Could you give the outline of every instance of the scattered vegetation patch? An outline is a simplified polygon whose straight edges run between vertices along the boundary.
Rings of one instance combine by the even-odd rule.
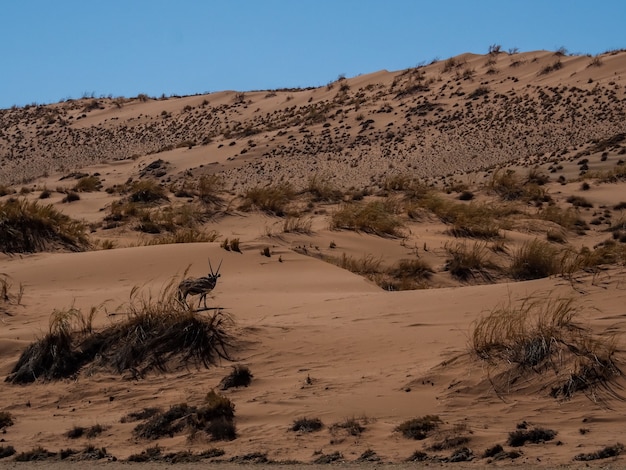
[[[522,454],[517,451],[505,451],[501,444],[496,444],[496,445],[486,450],[485,451],[482,456],[484,458],[490,458],[496,461],[507,459],[514,459],[519,458]]]
[[[602,449],[595,452],[589,453],[583,453],[577,454],[574,458],[574,460],[579,461],[589,461],[609,458],[619,456],[624,450],[624,445],[620,443],[614,444],[616,445],[607,446]]]
[[[323,425],[322,421],[318,418],[311,418],[303,417],[295,420],[290,428],[291,431],[297,432],[308,433],[318,431],[322,429]]]
[[[525,242],[513,255],[512,261],[509,270],[512,277],[519,280],[527,280],[543,278],[559,273],[561,269],[559,252],[551,245],[547,242],[542,241],[537,238],[529,242]]]
[[[445,269],[455,278],[465,282],[470,280],[479,278],[488,281],[493,280],[492,272],[498,268],[489,258],[489,251],[485,243],[474,243],[470,246],[466,243],[458,243],[454,245],[446,244],[445,248],[449,256],[446,261]]]
[[[89,246],[84,224],[73,219],[55,209],[52,205],[42,205],[35,201],[29,202],[24,199],[10,199],[0,202],[0,251],[7,253],[27,253],[61,249],[73,251],[83,251]]]
[[[513,390],[512,386],[522,377],[535,378],[550,388],[552,397],[568,399],[580,390],[586,392],[591,399],[597,400],[600,389],[613,394],[611,383],[620,373],[614,359],[617,348],[615,337],[598,337],[575,320],[582,310],[571,298],[527,298],[515,307],[510,299],[508,303],[497,307],[473,324],[470,338],[472,351],[479,358],[493,365],[502,367],[501,372],[492,377],[491,383],[498,390]]]
[[[15,454],[16,452],[15,448],[14,447],[10,445],[6,446],[0,445],[0,459],[6,458],[11,456]]]
[[[383,236],[399,236],[401,228],[403,224],[395,214],[395,207],[387,201],[373,201],[366,203],[355,203],[345,204],[331,216],[331,229],[344,229],[358,231]]]
[[[234,404],[226,397],[212,390],[207,395],[202,405],[198,407],[189,405],[185,403],[174,405],[167,411],[154,414],[147,421],[136,426],[133,432],[135,436],[145,439],[155,440],[165,436],[173,437],[185,430],[194,438],[198,432],[203,432],[213,440],[232,440],[236,438],[236,429],[234,423]]]
[[[11,413],[7,411],[4,411],[0,412],[0,429],[4,429],[13,425],[14,425],[14,421],[13,417]]]
[[[288,203],[294,199],[296,193],[291,185],[287,183],[263,187],[259,186],[247,190],[243,196],[243,201],[240,207],[243,210],[249,210],[253,207],[265,212],[278,216],[283,216],[286,212]]]
[[[329,464],[337,462],[343,461],[344,457],[338,450],[330,454],[323,454],[314,459],[313,462],[315,464]]]
[[[75,185],[72,189],[77,192],[94,192],[102,190],[102,184],[98,176],[85,176],[79,179]]]
[[[359,419],[353,417],[347,418],[341,422],[333,424],[330,428],[331,432],[336,432],[341,430],[345,432],[351,436],[360,436],[366,429],[363,423],[367,421],[366,419]]]
[[[94,425],[86,428],[81,426],[75,426],[66,433],[66,437],[72,439],[76,439],[84,436],[91,439],[96,437],[106,430],[106,427],[99,424]]]
[[[252,380],[253,376],[250,370],[247,366],[238,364],[233,366],[230,374],[229,374],[220,381],[220,389],[225,390],[236,387],[248,387]]]
[[[39,446],[28,451],[20,453],[15,456],[14,460],[18,462],[23,462],[42,461],[47,460],[56,456],[57,454],[49,451],[43,447]]]
[[[553,440],[557,433],[555,430],[540,428],[524,429],[518,429],[509,433],[507,443],[512,447],[521,447],[528,443],[541,443]]]
[[[231,342],[229,331],[232,323],[228,316],[219,311],[209,317],[197,315],[194,310],[178,302],[176,284],[173,279],[158,298],[142,295],[138,289],[133,289],[130,300],[126,306],[128,310],[125,319],[96,332],[90,325],[98,309],[94,309],[85,317],[77,308],[56,311],[51,315],[49,331],[45,336],[27,347],[6,380],[12,383],[29,383],[38,379],[55,380],[74,376],[84,365],[112,369],[120,373],[129,371],[138,377],[151,370],[167,370],[169,364],[193,364],[208,367],[222,359],[228,359]]]
[[[426,438],[430,432],[438,428],[442,421],[437,415],[425,415],[425,416],[412,419],[402,423],[395,428],[395,432],[400,432],[403,436],[409,439],[422,440]]]

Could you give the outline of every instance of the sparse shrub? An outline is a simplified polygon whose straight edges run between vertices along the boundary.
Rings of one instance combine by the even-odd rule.
[[[0,445],[0,459],[3,459],[11,456],[15,454],[16,452],[15,448],[13,446],[9,445],[8,446]]]
[[[88,241],[85,231],[85,227],[81,222],[74,220],[58,211],[51,205],[41,205],[36,201],[28,202],[24,199],[20,200],[13,199],[0,202],[0,251],[7,253],[18,253],[37,252],[60,248],[76,251],[82,251],[88,247]]]
[[[14,423],[13,417],[11,413],[7,411],[3,411],[1,412],[0,413],[0,429],[4,429],[13,425]]]
[[[310,234],[312,231],[312,218],[294,217],[287,216],[284,221],[283,226],[283,233],[297,233]]]
[[[51,317],[50,330],[45,336],[28,346],[7,378],[10,383],[29,383],[38,379],[55,380],[74,376],[83,365],[90,363],[106,368],[111,368],[119,372],[130,371],[139,376],[151,370],[165,370],[171,361],[186,364],[190,363],[207,367],[229,357],[230,342],[229,327],[232,320],[220,311],[209,317],[197,315],[178,300],[175,279],[164,289],[158,298],[144,297],[138,289],[133,289],[130,300],[127,305],[127,317],[120,322],[112,324],[99,331],[94,331],[90,324],[97,309],[93,309],[87,318],[78,309],[72,308],[66,311],[55,311]]]
[[[537,279],[551,276],[560,272],[560,261],[559,252],[552,246],[549,243],[536,239],[529,242],[525,242],[514,254],[509,271],[511,276],[516,279],[523,280]]]
[[[141,244],[148,246],[166,244],[189,243],[207,243],[214,242],[220,236],[218,232],[215,231],[207,232],[202,231],[191,228],[184,228],[174,231],[176,232],[147,240]],[[103,244],[103,249],[108,249],[104,246]]]
[[[616,445],[607,446],[600,450],[595,452],[589,453],[583,453],[577,454],[574,458],[574,460],[579,461],[589,461],[609,458],[619,456],[624,450],[624,445],[620,443],[614,444]]]
[[[279,216],[285,215],[286,210],[288,203],[295,197],[295,192],[290,184],[284,183],[282,184],[263,187],[258,186],[247,190],[243,197],[243,202],[241,206],[241,210],[250,210],[250,208],[255,207],[260,210],[266,212]]]
[[[73,191],[68,191],[64,197],[63,197],[61,202],[64,203],[69,203],[74,202],[80,200],[80,196],[77,192]]]
[[[313,463],[318,465],[325,464],[330,464],[335,462],[342,461],[344,457],[343,456],[339,451],[336,451],[330,454],[323,454],[318,457],[314,459]]]
[[[432,275],[434,271],[432,267],[428,263],[421,259],[400,259],[393,267],[388,270],[388,274],[397,279],[403,279],[407,278],[412,279],[429,279]]]
[[[148,407],[138,412],[132,412],[128,414],[121,418],[120,422],[124,423],[142,420],[146,420],[150,418],[156,414],[162,412],[161,408],[153,407]]]
[[[309,180],[305,191],[310,194],[315,202],[336,202],[341,200],[343,196],[340,190],[335,187],[332,183],[332,178],[327,175],[320,175],[319,173],[315,173]]]
[[[318,418],[309,418],[303,417],[295,420],[290,428],[290,431],[307,433],[311,432],[318,431],[323,427],[322,421]]]
[[[569,398],[578,391],[589,391],[591,396],[597,393],[599,387],[610,392],[611,382],[619,373],[613,357],[617,347],[614,338],[597,338],[588,330],[574,321],[580,311],[571,298],[548,298],[527,298],[517,307],[509,300],[508,304],[500,305],[473,324],[470,338],[472,351],[480,358],[490,363],[507,365],[506,370],[491,380],[493,386],[509,390],[524,374],[531,373],[540,378],[543,371],[550,371],[551,395],[556,398]]]
[[[267,246],[263,248],[261,252],[262,255],[268,257],[268,258],[271,257],[271,252],[270,247],[267,247]]]
[[[402,225],[401,221],[394,213],[395,209],[384,201],[373,201],[365,204],[357,203],[345,204],[331,216],[331,229],[345,229],[364,232],[382,236],[399,236]]]
[[[588,228],[588,226],[584,220],[580,218],[575,208],[563,209],[556,205],[543,208],[537,215],[539,219],[551,221],[559,225],[568,230],[572,230],[578,233],[583,234]]]
[[[335,263],[339,265],[342,268],[357,274],[366,275],[376,274],[380,272],[380,266],[382,262],[382,259],[376,258],[372,255],[364,255],[361,259],[356,259],[343,253],[341,260],[335,260]]]
[[[485,243],[473,243],[470,248],[467,243],[458,243],[454,245],[446,244],[445,248],[449,256],[446,261],[445,269],[454,277],[462,281],[466,281],[479,277],[488,281],[493,279],[491,272],[498,267],[489,259],[489,255],[487,247]]]
[[[240,245],[240,241],[239,238],[234,238],[229,241],[229,246],[230,250],[229,251],[237,252],[241,253]]]
[[[572,196],[567,197],[566,202],[570,203],[575,207],[589,208],[593,208],[593,204],[586,199],[586,198],[579,196],[572,195]]]
[[[253,376],[248,367],[244,365],[235,365],[232,370],[230,374],[223,378],[220,382],[220,390],[226,390],[235,387],[248,387],[250,384]]]
[[[395,432],[400,432],[406,438],[418,440],[422,440],[428,437],[428,433],[438,428],[442,421],[437,415],[425,415],[425,416],[409,420],[402,423],[395,428]]]
[[[154,181],[149,179],[145,179],[132,184],[129,189],[130,193],[128,197],[130,202],[141,203],[152,203],[159,202],[163,200],[167,200],[165,189],[160,185]]]
[[[332,433],[338,430],[342,430],[346,432],[349,436],[360,436],[365,430],[365,428],[359,419],[353,418],[347,418],[343,421],[338,423],[333,424],[330,429]]]
[[[73,191],[80,192],[91,192],[100,191],[102,187],[102,184],[98,176],[85,176],[78,180],[78,181],[73,188]]]
[[[532,443],[540,443],[553,440],[557,433],[557,432],[549,429],[541,428],[534,428],[532,429],[518,429],[509,433],[507,444],[513,447],[519,447],[524,445],[529,442]]]
[[[43,461],[51,458],[56,456],[56,453],[47,450],[40,446],[27,451],[17,454],[14,459],[17,462],[22,462]]]

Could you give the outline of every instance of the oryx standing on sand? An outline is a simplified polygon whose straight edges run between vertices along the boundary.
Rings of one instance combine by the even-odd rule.
[[[196,278],[188,278],[181,281],[178,287],[178,300],[188,307],[187,298],[188,295],[200,295],[198,306],[199,307],[201,302],[204,301],[204,308],[207,310],[206,299],[207,294],[215,288],[217,280],[220,276],[219,272],[223,259],[214,273],[209,259],[210,274],[204,277]]]

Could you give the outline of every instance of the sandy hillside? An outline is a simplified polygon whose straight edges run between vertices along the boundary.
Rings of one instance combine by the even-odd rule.
[[[465,55],[404,71],[377,73],[339,80],[323,88],[222,93],[187,97],[82,100],[0,111],[0,190],[0,319],[0,423],[6,462],[39,447],[62,454],[47,459],[125,459],[150,452],[154,461],[192,459],[244,462],[465,462],[500,465],[623,464],[624,388],[626,272],[626,145],[624,81],[626,54],[618,51],[593,58],[543,51],[515,54]],[[193,296],[188,309],[174,298],[181,279],[209,275],[209,262],[220,275],[204,309]],[[236,364],[254,376],[248,386],[220,387]],[[234,417],[209,415],[210,391],[234,407]],[[146,349],[144,340],[171,320],[179,321]],[[131,416],[158,407],[162,419]],[[205,352],[184,358],[191,343]],[[221,350],[225,357],[202,356],[207,351]],[[129,325],[140,325],[125,336],[118,333]],[[37,359],[44,341],[53,346]],[[218,348],[222,332],[229,346]],[[214,433],[232,430],[229,439]],[[168,422],[167,411],[180,413]]]

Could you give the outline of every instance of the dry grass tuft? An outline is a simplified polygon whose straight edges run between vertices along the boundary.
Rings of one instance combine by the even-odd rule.
[[[512,261],[509,270],[512,277],[519,280],[529,280],[542,278],[557,274],[561,271],[561,257],[559,251],[547,242],[536,239],[529,242],[525,242],[513,255]]]
[[[193,364],[208,367],[223,359],[228,359],[231,346],[230,328],[232,323],[231,319],[218,310],[211,316],[200,316],[193,310],[181,304],[177,298],[177,280],[173,279],[163,290],[159,297],[145,296],[136,288],[132,290],[125,319],[98,331],[93,330],[91,323],[99,308],[94,308],[87,317],[73,307],[67,310],[53,312],[48,333],[42,338],[27,347],[6,380],[12,383],[29,383],[38,379],[55,380],[75,376],[83,366],[90,364],[94,367],[111,368],[120,373],[130,371],[136,376],[140,376],[153,369],[164,371],[173,364]]]
[[[278,216],[282,216],[286,214],[288,204],[293,200],[296,194],[292,186],[287,183],[263,187],[259,186],[247,190],[243,196],[243,201],[240,207],[243,210],[249,210],[254,207],[262,211]]]
[[[344,229],[373,234],[381,236],[400,236],[400,230],[403,225],[395,213],[398,208],[389,201],[372,201],[367,203],[357,203],[345,204],[337,211],[332,215],[331,224],[331,229]]]
[[[571,298],[527,298],[515,307],[509,298],[509,303],[497,307],[473,324],[470,339],[472,352],[482,360],[495,365],[500,364],[506,369],[493,383],[497,387],[497,380],[504,380],[503,389],[508,388],[522,376],[530,372],[551,383],[551,395],[556,398],[569,398],[579,391],[585,391],[594,401],[599,388],[613,394],[610,383],[620,373],[614,359],[617,348],[617,342],[614,336],[606,338],[598,337],[575,321],[581,310]]]
[[[37,252],[56,249],[64,249],[72,251],[81,251],[87,249],[89,244],[84,225],[80,222],[73,219],[55,209],[52,205],[41,205],[36,201],[29,202],[24,199],[10,199],[0,202],[0,251],[7,253],[24,253]]]
[[[400,432],[406,438],[418,440],[422,440],[428,437],[428,433],[438,428],[442,422],[438,415],[427,415],[409,420],[402,423],[395,428],[395,432]]]
[[[445,249],[450,257],[446,261],[445,269],[455,278],[464,281],[474,280],[480,278],[485,281],[492,281],[493,277],[492,273],[499,268],[490,260],[489,251],[490,251],[485,243],[472,243],[470,247],[467,243],[458,243],[454,245],[446,244]]]

